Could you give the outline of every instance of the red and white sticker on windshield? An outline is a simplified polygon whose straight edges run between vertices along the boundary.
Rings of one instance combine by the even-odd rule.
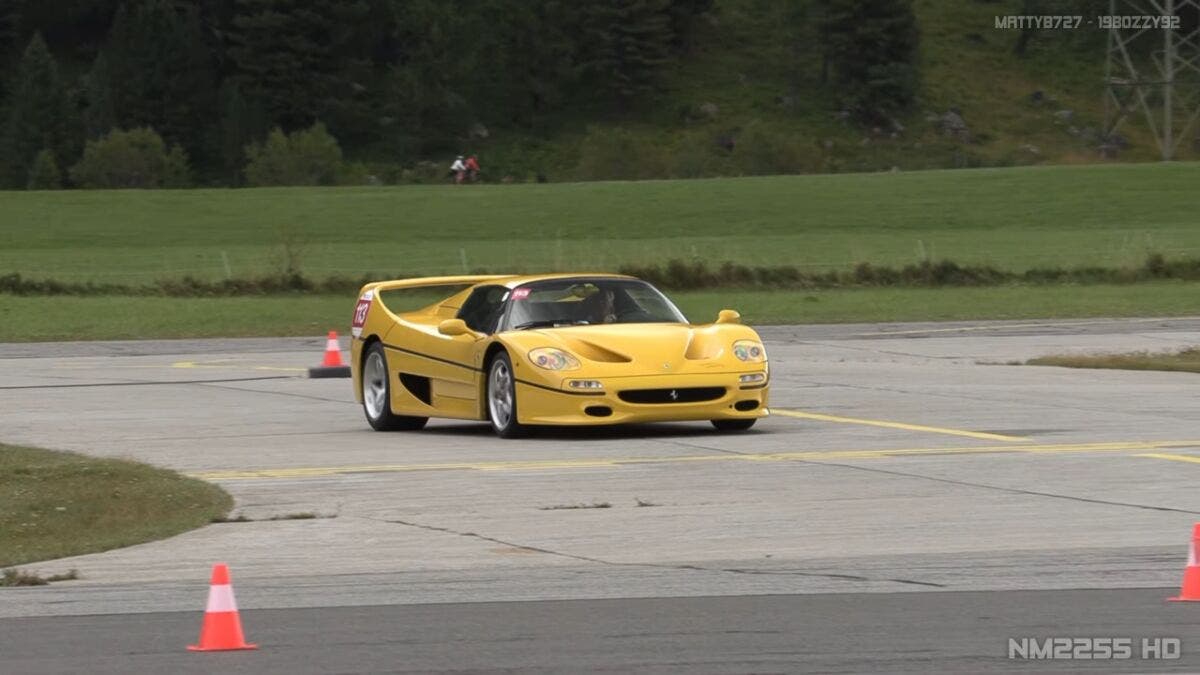
[[[373,300],[374,293],[373,289],[364,292],[358,301],[355,309],[352,321],[352,335],[357,338],[361,336],[363,327]]]
[[[512,293],[512,300],[522,300],[526,298],[530,293],[531,289],[527,288],[516,288]]]

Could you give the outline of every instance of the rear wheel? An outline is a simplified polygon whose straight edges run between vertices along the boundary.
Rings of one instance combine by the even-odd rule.
[[[511,360],[506,352],[500,351],[491,361],[488,368],[487,391],[487,399],[489,416],[494,432],[502,438],[515,438],[525,435],[529,429],[517,421],[517,399],[514,374]]]
[[[747,419],[723,419],[711,420],[712,425],[719,431],[742,431],[750,429],[754,425],[757,420],[756,418],[751,418]]]
[[[393,414],[390,405],[390,380],[383,345],[376,341],[368,347],[363,362],[361,381],[364,413],[371,427],[378,431],[403,430],[418,430],[424,427],[428,421],[427,417],[406,416]]]

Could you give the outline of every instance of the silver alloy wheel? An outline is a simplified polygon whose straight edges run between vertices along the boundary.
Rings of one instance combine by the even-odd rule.
[[[512,376],[507,364],[504,360],[499,358],[493,361],[489,378],[488,397],[489,410],[493,424],[498,429],[503,429],[509,426],[513,410],[513,397]]]
[[[373,420],[379,420],[388,409],[387,394],[387,374],[382,355],[377,351],[368,355],[363,371],[362,381],[363,399],[367,414]]]

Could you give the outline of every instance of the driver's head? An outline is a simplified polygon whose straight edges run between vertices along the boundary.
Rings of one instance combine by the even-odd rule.
[[[610,323],[615,321],[614,310],[614,300],[612,291],[602,289],[587,296],[584,300],[586,313],[588,321],[592,323]]]

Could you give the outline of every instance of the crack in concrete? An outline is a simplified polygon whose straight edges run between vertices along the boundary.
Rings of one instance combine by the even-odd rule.
[[[968,487],[1031,496],[1035,496],[1095,504],[1156,511],[1181,513],[1200,516],[1200,511],[1161,506],[1123,502],[1001,486],[926,475],[908,472],[869,467],[833,462],[807,460],[799,458],[787,458],[783,461],[791,463],[834,467],[937,482],[964,487]],[[723,452],[728,454],[741,455],[748,454],[733,450],[722,450],[697,444],[686,444],[669,441],[662,441],[671,444],[678,444],[696,448]]]
[[[827,462],[788,458],[788,462],[834,467],[902,477],[919,479],[966,487],[976,488],[1022,495],[1035,496],[1095,504],[1156,511],[1181,513],[1195,515],[1200,515],[1200,511],[1161,506],[1114,501],[1001,486],[938,477],[906,472],[831,462]]]
[[[947,586],[938,583],[892,578],[878,579],[852,574],[814,572],[793,569],[787,570],[761,570],[742,568],[707,567],[699,565],[626,562],[613,561],[512,542],[473,532],[463,532],[450,528],[423,524],[409,521],[373,518],[366,516],[358,516],[371,520],[411,527],[424,530],[480,540],[533,552],[613,567],[626,567],[755,575],[781,575],[865,582],[882,581],[942,588]]]
[[[646,439],[653,442],[665,445],[681,447],[692,449],[697,449],[721,453],[741,456],[746,454],[738,451],[721,448],[717,448],[696,443],[690,443],[682,441],[667,439]]]
[[[250,389],[239,387],[227,386],[223,386],[219,383],[226,382],[230,382],[251,381],[249,380],[209,380],[195,383],[213,388],[256,394],[263,394],[296,398],[325,402],[342,403],[354,403],[353,400],[338,399],[290,392],[284,392]],[[280,378],[261,378],[264,379],[296,379],[289,376],[284,376]]]

